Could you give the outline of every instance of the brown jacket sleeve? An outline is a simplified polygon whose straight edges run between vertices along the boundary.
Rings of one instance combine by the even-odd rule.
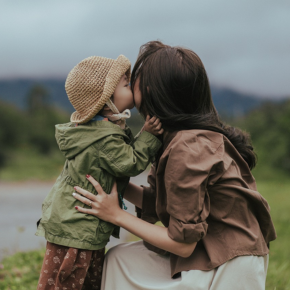
[[[213,174],[216,166],[222,162],[220,151],[222,150],[222,144],[217,143],[212,141],[205,136],[191,136],[191,138],[182,135],[177,139],[176,144],[172,144],[165,171],[165,184],[167,196],[167,211],[170,216],[168,231],[169,237],[176,241],[186,243],[192,243],[197,242],[206,235],[208,226],[206,220],[209,214],[210,206],[210,202],[207,188],[210,176]]]

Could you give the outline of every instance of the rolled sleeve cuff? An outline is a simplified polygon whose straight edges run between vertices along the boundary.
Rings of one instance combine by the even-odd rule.
[[[197,242],[200,240],[206,235],[207,231],[208,225],[205,221],[200,223],[194,224],[186,224],[176,219],[171,216],[169,225],[168,230],[168,236],[175,241],[185,243],[192,243]]]

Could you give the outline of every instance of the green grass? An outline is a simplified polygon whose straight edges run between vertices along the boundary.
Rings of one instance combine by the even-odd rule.
[[[23,147],[13,151],[13,155],[9,156],[9,161],[5,167],[0,169],[0,181],[21,181],[32,180],[45,181],[54,180],[60,173],[63,167],[65,159],[60,151],[55,151],[48,155],[43,155],[39,153],[35,150],[31,148]]]
[[[278,237],[276,241],[272,242],[270,246],[270,261],[268,271],[266,286],[266,290],[290,290],[290,281],[289,277],[290,269],[290,249],[289,245],[290,235],[290,193],[290,183],[287,179],[275,181],[275,180],[262,181],[257,179],[258,189],[261,193],[268,201],[271,207],[271,214],[274,222]],[[15,255],[8,257],[1,262],[3,266],[0,265],[0,290],[10,290],[15,289],[19,290],[26,289],[24,290],[36,289],[39,272],[41,267],[44,250],[43,250],[24,253],[16,253]],[[132,235],[129,240],[133,240],[135,239]]]
[[[45,251],[44,250],[32,251],[25,253],[18,252],[12,256],[8,257],[4,260],[0,266],[0,290],[36,290],[39,276]]]
[[[290,281],[289,277],[290,271],[290,249],[289,245],[290,235],[290,210],[289,212],[290,204],[290,180],[279,181],[257,182],[258,186],[258,189],[267,200],[271,208],[271,214],[276,230],[278,238],[270,244],[270,257],[266,287],[267,290],[286,290],[290,289]]]

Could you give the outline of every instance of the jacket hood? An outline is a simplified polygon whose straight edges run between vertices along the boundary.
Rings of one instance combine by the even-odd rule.
[[[55,135],[57,143],[60,149],[67,159],[72,159],[81,152],[94,143],[112,134],[116,134],[124,136],[125,141],[128,137],[123,130],[122,130],[116,125],[108,121],[96,121],[85,124],[76,126],[75,127],[75,123],[71,123],[60,124],[56,125],[56,131]]]

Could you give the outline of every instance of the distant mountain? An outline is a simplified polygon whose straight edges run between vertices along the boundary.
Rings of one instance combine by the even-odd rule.
[[[7,102],[12,103],[16,106],[22,109],[26,109],[26,97],[30,89],[35,85],[41,85],[45,87],[48,91],[49,95],[51,99],[51,103],[71,113],[74,109],[70,103],[66,94],[64,86],[66,80],[50,80],[52,79],[36,80],[24,79],[22,80],[0,80],[0,99]]]
[[[22,80],[0,80],[0,100],[12,103],[16,106],[24,110],[26,106],[26,97],[30,89],[35,85],[41,85],[46,87],[51,98],[51,103],[69,112],[74,110],[67,97],[64,86],[66,80],[51,80],[53,79],[35,80],[24,79]],[[254,95],[244,94],[230,89],[211,86],[213,100],[219,114],[229,116],[240,116],[257,107],[263,103],[263,100]]]
[[[251,110],[261,105],[261,104],[266,101],[254,95],[246,94],[236,91],[232,89],[224,88],[219,88],[211,85],[211,89],[213,101],[220,115],[232,116],[236,116],[236,117],[244,115]]]

